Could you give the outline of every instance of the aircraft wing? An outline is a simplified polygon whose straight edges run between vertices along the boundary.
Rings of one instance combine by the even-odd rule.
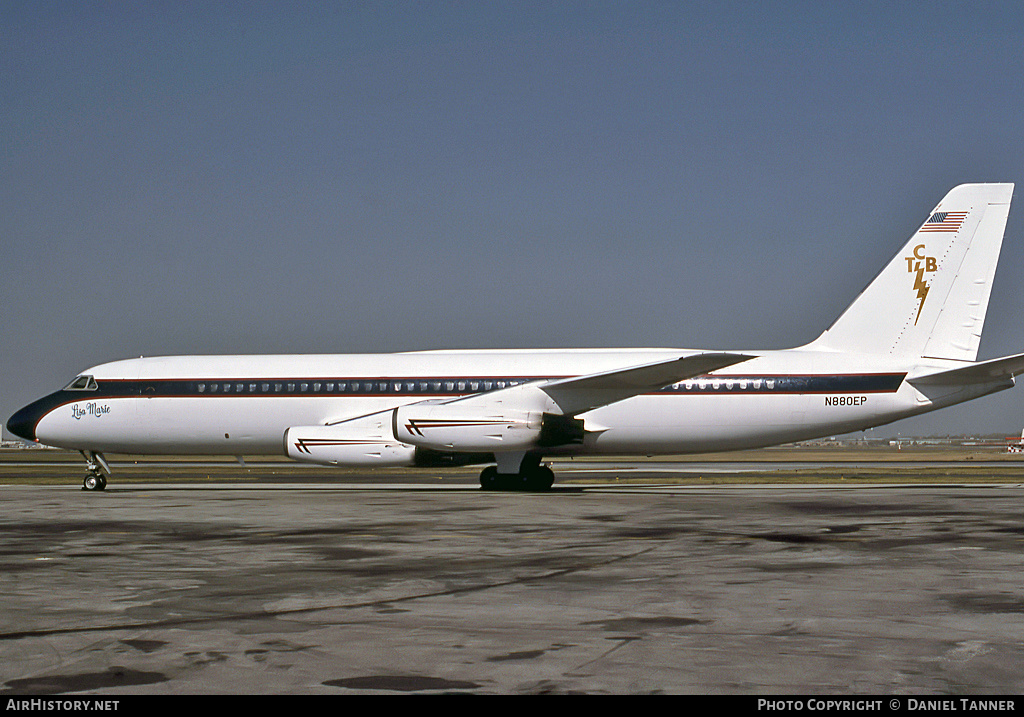
[[[536,381],[500,390],[439,401],[425,401],[421,403],[442,403],[448,405],[485,405],[491,407],[500,405],[523,410],[539,410],[535,397],[541,394],[553,403],[563,415],[570,416],[662,388],[668,385],[758,357],[748,354],[725,352],[706,352],[688,356],[599,373]]]
[[[738,353],[701,353],[678,358],[593,374],[529,382],[506,388],[447,400],[430,399],[324,425],[291,427],[286,433],[287,455],[298,460],[340,465],[373,462],[383,465],[414,460],[410,445],[439,451],[491,453],[499,448],[506,451],[525,450],[581,442],[584,434],[583,421],[575,415],[756,357]]]
[[[584,422],[577,414],[662,388],[673,383],[752,359],[753,355],[734,353],[703,353],[598,373],[562,378],[536,380],[503,389],[440,401],[430,400],[395,407],[392,422],[394,436],[401,442],[428,449],[460,452],[529,451],[537,448],[582,443],[585,434]]]
[[[564,415],[575,415],[605,405],[613,403],[678,382],[749,360],[757,356],[746,354],[722,352],[710,352],[600,373],[553,380],[541,383],[538,387],[552,399]]]
[[[1015,376],[1024,372],[1024,354],[1014,355],[971,364],[965,367],[943,370],[907,379],[912,385],[961,385],[990,383],[1001,380],[1011,379]]]

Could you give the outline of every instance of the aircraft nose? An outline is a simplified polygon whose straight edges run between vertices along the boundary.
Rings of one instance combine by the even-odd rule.
[[[29,441],[36,441],[35,430],[37,424],[42,416],[42,412],[35,402],[18,410],[7,422],[7,428],[9,432],[19,437]]]

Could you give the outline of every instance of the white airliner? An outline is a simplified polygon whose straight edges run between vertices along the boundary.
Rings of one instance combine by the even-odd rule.
[[[1013,184],[964,184],[950,191],[891,261],[829,329],[811,343],[794,349],[738,352],[673,349],[433,351],[377,355],[182,356],[123,360],[92,367],[60,390],[19,410],[8,422],[8,430],[24,439],[81,451],[88,464],[85,489],[104,489],[110,469],[103,453],[286,455],[295,460],[334,466],[414,466],[487,464],[479,478],[484,489],[547,490],[554,480],[541,458],[567,455],[696,453],[752,448],[864,429],[1008,389],[1024,367],[1024,354],[975,362],[1013,190]]]

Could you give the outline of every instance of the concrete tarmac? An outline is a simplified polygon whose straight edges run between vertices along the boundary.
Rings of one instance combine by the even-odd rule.
[[[486,493],[464,485],[286,484],[112,484],[104,493],[84,493],[75,486],[7,486],[0,488],[0,694],[18,694],[552,693],[933,694],[1020,693],[1024,687],[1024,587],[1021,576],[1024,541],[1024,491],[1020,486],[816,487],[559,484],[548,494]]]

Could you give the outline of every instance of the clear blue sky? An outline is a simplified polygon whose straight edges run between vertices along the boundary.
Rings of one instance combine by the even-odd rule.
[[[1024,4],[1017,2],[456,2],[2,2],[0,6],[0,293],[4,338],[0,361],[1,418],[92,365],[129,356],[200,353],[365,352],[467,347],[663,346],[730,349],[782,348],[810,341],[833,321],[954,184],[972,181],[1018,182],[981,351],[985,358],[1024,350],[1024,201]],[[1024,389],[1018,389],[880,431],[909,433],[1019,431],[1024,422]]]

